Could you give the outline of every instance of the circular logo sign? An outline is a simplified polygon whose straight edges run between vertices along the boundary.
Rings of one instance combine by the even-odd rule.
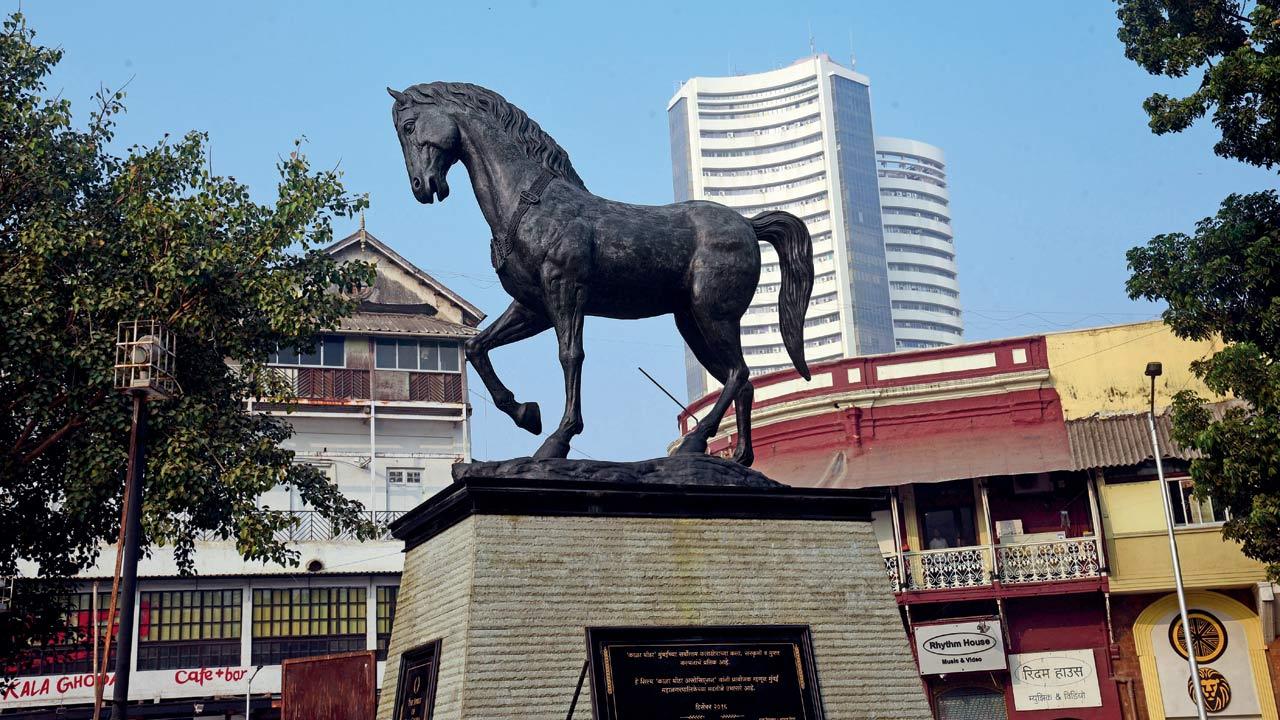
[[[1228,637],[1223,623],[1212,614],[1202,610],[1190,610],[1188,614],[1191,639],[1198,663],[1210,663],[1218,659],[1224,653],[1227,646]],[[1175,616],[1169,627],[1169,640],[1174,650],[1185,659],[1188,655],[1185,637],[1180,616]]]
[[[1227,708],[1231,700],[1231,687],[1224,675],[1212,668],[1199,667],[1200,683],[1205,700],[1205,708],[1208,712],[1215,713],[1221,712]],[[1188,678],[1187,686],[1190,697],[1195,703],[1195,694],[1191,679]]]

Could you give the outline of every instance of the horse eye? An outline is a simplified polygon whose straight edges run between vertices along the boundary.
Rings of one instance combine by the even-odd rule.
[[[412,118],[402,125],[402,129],[405,134],[411,134],[414,130],[415,126],[415,122]]]

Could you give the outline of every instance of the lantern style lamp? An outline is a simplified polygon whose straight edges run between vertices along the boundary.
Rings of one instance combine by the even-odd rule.
[[[115,361],[115,389],[130,394],[140,393],[149,397],[168,398],[176,392],[174,338],[162,322],[151,320],[134,320],[119,322]]]

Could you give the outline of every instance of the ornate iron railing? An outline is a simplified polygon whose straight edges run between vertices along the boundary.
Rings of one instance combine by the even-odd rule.
[[[895,593],[903,591],[901,579],[902,571],[897,555],[890,554],[883,557],[886,572],[890,579],[893,589]]]
[[[1090,537],[998,546],[997,551],[999,562],[999,578],[1002,583],[1026,583],[1098,577],[1101,573],[1101,556],[1097,538]]]
[[[354,536],[348,529],[336,530],[330,521],[317,511],[290,511],[284,510],[275,512],[295,518],[295,523],[288,527],[275,532],[274,537],[281,542],[322,542],[340,540],[354,540]],[[365,511],[367,515],[381,528],[376,540],[393,540],[388,527],[391,522],[405,514],[405,511]],[[214,541],[222,539],[213,531],[203,531],[198,534],[196,539],[202,541]]]
[[[996,546],[994,559],[988,546],[973,546],[903,553],[900,561],[898,554],[883,555],[884,568],[895,592],[980,587],[991,585],[994,579],[1009,584],[1044,582],[1099,577],[1102,573],[1101,553],[1098,539],[1092,537]]]
[[[993,576],[992,560],[989,548],[982,546],[963,547],[904,553],[906,590],[926,590],[976,587],[989,585]]]

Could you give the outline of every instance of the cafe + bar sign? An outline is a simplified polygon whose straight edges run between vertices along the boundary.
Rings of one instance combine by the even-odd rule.
[[[586,629],[591,668],[591,690],[595,720],[651,720],[655,718],[695,718],[707,720],[822,720],[823,716],[808,626],[772,626],[599,627]]]

